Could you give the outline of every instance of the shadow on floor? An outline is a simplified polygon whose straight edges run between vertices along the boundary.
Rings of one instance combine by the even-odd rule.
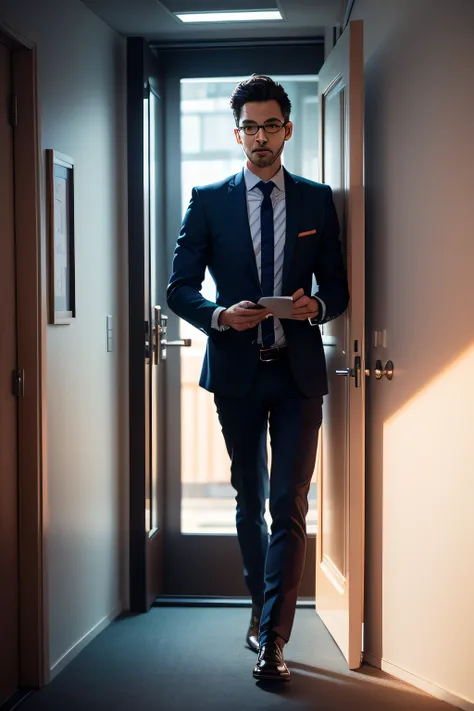
[[[47,687],[29,697],[21,706],[21,711],[264,711],[268,709],[306,711],[449,711],[452,707],[374,669],[367,667],[352,673],[331,637],[313,610],[298,609],[291,641],[284,651],[292,676],[290,683],[275,685],[254,682],[252,674],[257,655],[246,648],[244,639],[250,610],[239,608],[152,608],[147,615],[125,616],[113,623],[82,651]]]

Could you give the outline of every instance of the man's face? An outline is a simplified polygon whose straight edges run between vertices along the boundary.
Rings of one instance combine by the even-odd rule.
[[[248,160],[257,167],[268,167],[275,163],[282,154],[285,142],[291,137],[294,125],[290,122],[283,126],[284,120],[279,103],[275,100],[262,102],[247,102],[242,108],[239,123],[239,127],[262,125],[268,126],[269,131],[260,128],[255,135],[246,135],[245,130],[234,129],[237,142],[241,145]]]

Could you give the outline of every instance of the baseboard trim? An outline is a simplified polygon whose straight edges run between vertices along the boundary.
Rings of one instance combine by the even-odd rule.
[[[405,682],[445,702],[465,711],[474,711],[474,703],[460,697],[400,667],[370,653],[364,653],[364,659],[369,665],[382,670],[393,677]]]
[[[153,603],[153,607],[232,607],[237,608],[246,607],[251,608],[251,598],[245,598],[216,597],[196,596],[184,596],[160,595]],[[297,609],[315,609],[315,600],[312,598],[298,598],[297,605]]]
[[[100,633],[114,621],[125,610],[125,605],[122,603],[113,611],[102,619],[87,633],[79,640],[58,660],[53,664],[50,670],[50,682]]]

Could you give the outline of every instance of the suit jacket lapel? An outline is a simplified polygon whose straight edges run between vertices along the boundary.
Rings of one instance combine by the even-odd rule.
[[[286,216],[286,233],[284,253],[283,274],[283,282],[282,284],[283,294],[286,294],[286,286],[290,272],[293,255],[296,244],[298,231],[298,218],[299,214],[298,193],[297,185],[291,174],[284,168],[285,182]]]
[[[261,294],[261,288],[249,224],[246,200],[246,190],[244,176],[244,170],[236,174],[229,184],[228,192],[229,200],[229,210],[228,215],[229,227],[236,236],[238,243],[236,246],[244,253],[245,259],[249,266],[251,278]],[[228,266],[232,269],[232,264]]]

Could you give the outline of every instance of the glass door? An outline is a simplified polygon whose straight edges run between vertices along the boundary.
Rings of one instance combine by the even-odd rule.
[[[167,445],[167,539],[165,557],[165,592],[175,595],[249,597],[244,582],[235,524],[235,493],[230,484],[230,464],[214,405],[213,395],[198,386],[207,336],[184,321],[170,314],[170,337],[192,338],[192,347],[180,353],[180,358],[168,363],[167,374],[168,430]],[[168,265],[171,270],[171,260],[180,222],[188,206],[192,187],[221,180],[241,170],[244,163],[244,156],[233,135],[234,123],[229,104],[230,93],[244,76],[174,76],[167,83],[167,161],[173,161],[167,168],[167,210],[169,218],[174,214],[175,224],[168,218],[169,245]],[[291,172],[316,180],[319,168],[318,121],[318,73],[283,75],[274,72],[270,75],[284,85],[292,103],[292,119],[295,124],[295,135],[285,148],[284,165]],[[299,596],[314,598],[315,544],[317,524],[316,476],[318,463],[310,495],[310,508],[307,521],[309,535],[306,568]],[[202,290],[205,296],[215,301],[215,285],[207,272]],[[272,521],[267,510],[268,525]]]

